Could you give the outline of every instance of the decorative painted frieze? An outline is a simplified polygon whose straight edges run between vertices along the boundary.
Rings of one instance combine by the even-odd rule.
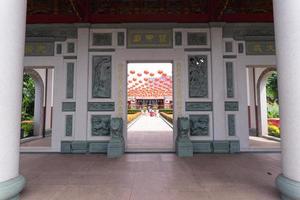
[[[72,112],[76,111],[76,102],[62,102],[62,111],[65,112]]]
[[[213,109],[213,103],[211,102],[186,102],[185,107],[186,107],[186,111],[212,111]]]
[[[225,102],[225,111],[239,111],[239,103],[235,101],[229,101]]]
[[[127,44],[128,48],[172,48],[173,46],[172,41],[173,43],[173,33],[171,29],[140,29],[142,30],[136,29],[128,29],[127,36],[127,40],[128,38]]]
[[[274,55],[276,54],[275,49],[275,42],[273,41],[246,41],[246,54],[249,55]]]
[[[54,42],[26,42],[25,47],[25,56],[54,56]]]
[[[229,41],[226,41],[225,44],[225,52],[228,53],[232,53],[233,51],[233,42]]]
[[[207,33],[203,32],[191,32],[187,33],[187,42],[188,46],[196,46],[207,45]]]
[[[244,44],[242,43],[238,43],[238,52],[239,54],[243,54],[244,52]]]
[[[88,111],[113,111],[115,110],[115,106],[114,102],[88,102]]]
[[[109,115],[92,115],[91,118],[91,135],[94,136],[110,136],[110,124],[111,116]]]
[[[234,73],[233,62],[226,62],[226,88],[227,98],[234,98],[235,93],[234,88]]]
[[[73,128],[73,116],[71,115],[66,115],[65,118],[65,136],[72,136]]]
[[[209,134],[209,115],[205,114],[201,115],[191,115],[189,116],[190,124],[190,135],[193,136],[208,136]]]
[[[73,92],[74,94],[74,63],[67,63],[67,74],[66,91],[66,98],[69,99],[71,98],[72,99],[74,95]]]
[[[227,120],[228,126],[228,135],[231,136],[235,136],[236,134],[236,129],[235,124],[236,126],[235,115],[233,114],[229,114],[227,118],[228,122]]]
[[[56,54],[59,54],[57,55],[62,54],[62,44],[60,43],[58,44],[56,44]]]
[[[112,44],[112,33],[93,33],[92,44],[94,46],[111,46]]]
[[[67,53],[75,53],[75,43],[71,42],[68,42],[67,45]]]
[[[112,65],[111,56],[93,56],[92,59],[92,98],[110,98],[111,96],[111,85]]]
[[[117,35],[117,42],[118,46],[124,46],[125,44],[125,33],[123,32],[118,32]]]
[[[182,32],[175,32],[175,45],[177,46],[181,46],[182,44]]]
[[[205,55],[196,55],[192,56],[188,56],[188,65],[189,93],[189,97],[192,98],[208,98],[208,69],[207,56]]]

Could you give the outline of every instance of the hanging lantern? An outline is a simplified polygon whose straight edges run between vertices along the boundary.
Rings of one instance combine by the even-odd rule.
[[[141,77],[143,75],[141,73],[137,73],[137,76]]]
[[[148,70],[144,70],[144,74],[147,74],[145,75],[149,74],[149,71]]]
[[[136,81],[138,80],[135,78],[133,78],[134,83]]]
[[[150,73],[150,75],[152,78],[155,74],[154,73]]]
[[[139,79],[139,83],[142,83],[141,79],[140,81]]]
[[[130,70],[131,75],[132,74],[135,74],[135,70]]]
[[[166,73],[162,73],[162,76],[165,77],[168,75]]]
[[[158,74],[162,74],[163,72],[163,70],[158,70]]]
[[[130,80],[127,82],[132,83],[132,81]]]
[[[144,81],[148,81],[148,78],[144,78]]]

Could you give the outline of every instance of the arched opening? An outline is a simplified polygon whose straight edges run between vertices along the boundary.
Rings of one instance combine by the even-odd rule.
[[[43,81],[40,75],[36,71],[31,69],[26,69],[28,70],[24,70],[23,82],[22,101],[22,115],[21,138],[24,138],[34,136],[43,136],[43,112],[44,90],[44,86]]]

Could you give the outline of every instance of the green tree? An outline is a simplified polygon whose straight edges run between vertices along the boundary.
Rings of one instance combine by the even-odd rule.
[[[270,104],[272,104],[277,103],[277,105],[279,101],[278,100],[278,93],[277,76],[277,72],[273,72],[268,78],[267,81],[266,88],[267,102]]]
[[[35,91],[35,82],[31,76],[26,74],[24,74],[23,78],[23,82],[22,99],[22,121],[25,120],[30,120],[33,118],[34,114],[34,109]]]

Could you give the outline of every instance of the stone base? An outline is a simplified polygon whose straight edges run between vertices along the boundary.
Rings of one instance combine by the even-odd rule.
[[[19,193],[21,192],[25,185],[25,181],[26,182],[24,177],[20,175],[20,176],[17,177],[4,182],[1,182],[0,185],[0,200],[18,200],[19,198]]]
[[[107,156],[110,158],[114,158],[121,157],[124,153],[124,143],[123,139],[119,138],[112,138],[110,142],[108,143]]]
[[[282,174],[276,178],[276,185],[279,190],[281,193],[281,199],[284,200],[300,200],[300,182],[295,181],[290,179],[286,177]]]
[[[192,157],[193,155],[193,145],[191,141],[187,138],[184,138],[176,140],[176,152],[177,156],[182,157]]]

